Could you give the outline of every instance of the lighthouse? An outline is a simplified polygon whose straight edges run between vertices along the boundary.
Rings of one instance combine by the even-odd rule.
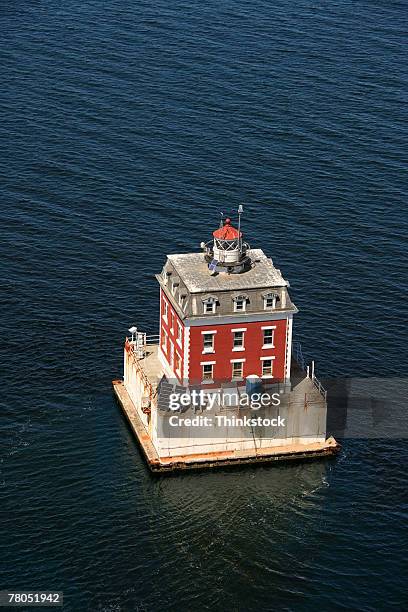
[[[298,311],[289,294],[289,283],[261,248],[252,248],[243,237],[240,206],[236,225],[229,217],[223,218],[208,240],[202,240],[199,251],[169,255],[156,279],[160,287],[159,332],[158,337],[150,337],[133,326],[124,345],[124,380],[114,382],[114,390],[152,470],[161,471],[253,462],[266,462],[279,459],[334,454],[340,448],[333,438],[326,438],[327,393],[315,376],[315,368],[306,367],[299,345],[293,343],[293,318]],[[202,403],[194,401],[198,396]]]

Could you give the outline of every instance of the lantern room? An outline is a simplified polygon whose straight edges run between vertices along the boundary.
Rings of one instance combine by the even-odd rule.
[[[202,243],[210,273],[214,275],[221,272],[234,273],[240,273],[249,269],[250,265],[250,260],[247,256],[247,251],[250,247],[247,243],[243,241],[243,235],[240,229],[240,221],[237,229],[232,224],[231,220],[228,216],[224,221],[221,221],[220,227],[213,232],[213,240],[207,243]]]

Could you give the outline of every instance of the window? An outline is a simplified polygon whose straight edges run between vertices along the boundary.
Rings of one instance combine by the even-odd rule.
[[[262,376],[265,377],[272,377],[273,375],[273,359],[264,359],[262,362]]]
[[[215,352],[214,351],[214,339],[215,333],[213,332],[202,333],[203,337],[203,353]]]
[[[244,362],[241,361],[237,362],[232,362],[232,379],[242,379],[243,377],[243,363]]]
[[[162,340],[161,345],[162,343],[162,348],[167,354],[167,333],[163,328],[162,330]]]
[[[212,381],[213,379],[213,364],[211,363],[205,363],[207,364],[202,364],[202,375],[203,381]]]
[[[238,299],[236,300],[235,301],[235,310],[236,312],[241,311],[245,311],[246,307],[246,301],[243,299]]]
[[[163,302],[163,317],[166,322],[167,322],[168,314],[168,304],[164,299]]]
[[[206,302],[204,305],[204,312],[207,314],[213,314],[215,311],[215,302]]]
[[[181,358],[179,354],[177,353],[176,352],[175,359],[175,370],[176,372],[180,377],[181,373]]]
[[[266,347],[274,347],[274,328],[267,328],[263,329],[263,346]]]
[[[183,331],[182,330],[182,326],[180,322],[178,320],[177,322],[177,341],[181,346],[182,340],[182,335]]]
[[[172,273],[171,271],[166,271],[168,270],[163,269],[163,276],[164,284],[167,286]]]
[[[276,307],[276,303],[278,299],[279,299],[277,294],[276,294],[271,293],[264,296],[264,308],[267,309],[273,309]]]
[[[248,297],[245,295],[239,295],[233,298],[234,306],[234,311],[237,312],[245,312],[248,300]]]
[[[162,276],[164,284],[167,285],[168,283],[168,281],[171,275],[171,272],[168,272],[164,267],[162,271]]]
[[[244,349],[244,332],[243,330],[233,331],[233,348],[237,350],[238,349]]]
[[[203,300],[203,305],[204,313],[207,314],[214,314],[216,311],[217,298],[213,297],[214,296],[209,296]]]
[[[179,294],[179,305],[180,305],[183,310],[184,308],[186,295],[184,294]]]

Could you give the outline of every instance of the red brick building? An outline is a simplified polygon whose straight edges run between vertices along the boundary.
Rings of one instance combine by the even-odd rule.
[[[336,453],[339,447],[333,438],[326,439],[326,392],[314,375],[314,366],[306,368],[300,351],[291,365],[293,316],[297,311],[288,294],[288,282],[261,249],[251,249],[240,232],[227,218],[213,234],[212,240],[202,244],[202,252],[169,255],[161,273],[156,277],[160,285],[160,338],[149,338],[134,326],[129,329],[132,336],[125,341],[123,382],[114,380],[115,392],[153,470],[162,471],[197,467],[265,461],[297,457],[325,456]],[[194,399],[197,390],[201,398],[198,406]],[[261,395],[267,403],[254,404]]]
[[[169,255],[161,274],[156,277],[160,285],[160,341],[159,356],[167,376],[185,384],[207,384],[211,387],[221,384],[244,384],[248,376],[255,375],[262,379],[264,386],[273,383],[290,380],[292,329],[293,316],[297,311],[288,294],[288,283],[261,249],[251,249],[243,239],[241,231],[233,227],[227,218],[220,228],[213,232],[213,239],[207,243],[202,243],[203,252]]]

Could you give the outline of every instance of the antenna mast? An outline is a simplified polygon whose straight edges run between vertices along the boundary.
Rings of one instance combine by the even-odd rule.
[[[241,216],[244,211],[243,206],[241,203],[238,208],[238,222],[239,242],[239,248],[240,254],[242,251],[242,244],[241,225]]]

